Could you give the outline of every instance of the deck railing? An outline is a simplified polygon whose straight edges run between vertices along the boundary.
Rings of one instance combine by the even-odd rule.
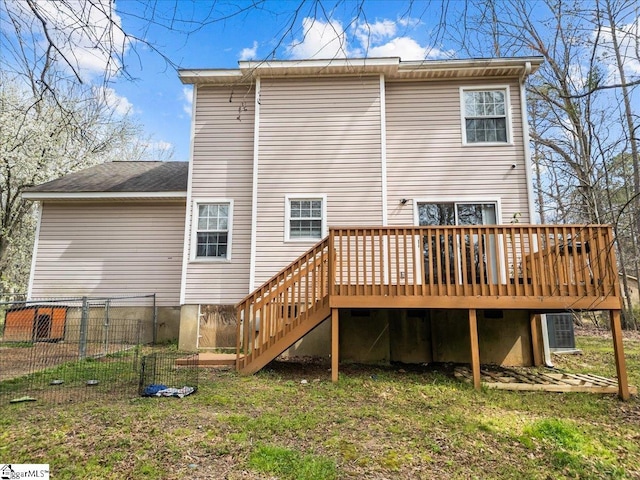
[[[330,296],[463,296],[555,297],[559,296],[582,297],[619,296],[611,226],[586,225],[549,226],[515,224],[511,225],[410,227],[331,228],[329,242],[335,260],[332,265]]]
[[[585,226],[571,225],[556,226],[520,225],[405,227],[330,228],[329,235],[238,303],[237,366],[242,369],[272,349],[284,349],[283,345],[297,335],[294,329],[316,324],[330,308],[477,308],[492,309],[509,308],[553,311],[567,309],[618,309],[620,295],[611,227],[594,225]]]
[[[328,305],[329,277],[329,241],[325,238],[237,304],[237,318],[241,320],[238,324],[237,333],[238,370],[256,359],[320,308]]]

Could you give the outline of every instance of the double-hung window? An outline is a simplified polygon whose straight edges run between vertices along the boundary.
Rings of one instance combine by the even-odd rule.
[[[230,259],[232,207],[232,203],[228,201],[221,202],[199,202],[195,204],[194,214],[196,226],[194,238],[194,253],[193,257],[196,259],[220,259],[225,260]]]
[[[286,217],[285,240],[315,240],[323,238],[326,229],[325,224],[325,216],[326,200],[324,196],[307,198],[305,197],[286,197]]]
[[[464,143],[468,144],[485,143],[510,143],[508,109],[509,111],[508,88],[497,88],[495,89],[462,89]]]

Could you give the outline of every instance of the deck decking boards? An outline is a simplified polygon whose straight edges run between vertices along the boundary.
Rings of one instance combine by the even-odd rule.
[[[506,390],[531,391],[566,392],[606,393],[619,394],[619,387],[617,379],[610,379],[596,375],[555,371],[545,372],[523,367],[515,368],[492,366],[481,366],[481,382],[484,387]],[[466,366],[457,366],[454,370],[455,377],[468,383],[473,384],[473,375],[471,369]],[[637,395],[637,386],[629,386],[630,394]]]

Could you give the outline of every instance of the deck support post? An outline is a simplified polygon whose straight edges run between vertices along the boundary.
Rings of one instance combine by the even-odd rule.
[[[543,353],[541,333],[541,324],[540,326],[541,319],[540,315],[535,313],[530,313],[530,323],[531,339],[533,358],[533,365],[537,367],[542,365],[542,357]]]
[[[470,334],[471,356],[471,362],[474,388],[477,390],[481,390],[481,374],[480,370],[479,347],[478,336],[476,309],[469,309],[469,326]]]
[[[628,400],[630,396],[627,373],[622,340],[621,317],[621,310],[610,310],[611,329],[614,347],[615,362],[618,380],[618,394],[620,399],[624,401]]]
[[[331,335],[332,339],[331,356],[331,370],[332,382],[337,382],[338,380],[339,373],[338,369],[339,365],[339,309],[335,308],[331,308]]]

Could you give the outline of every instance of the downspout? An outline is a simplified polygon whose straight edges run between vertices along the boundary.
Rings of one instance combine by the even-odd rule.
[[[32,298],[34,279],[36,269],[36,265],[38,252],[39,240],[42,216],[42,212],[44,207],[44,201],[42,202],[36,202],[37,218],[37,223],[35,232],[30,273],[27,292],[27,300],[31,300]]]
[[[196,108],[198,92],[198,86],[194,83],[193,90],[190,135],[190,148],[188,166],[188,173],[187,192],[185,210],[185,220],[183,244],[183,253],[181,277],[180,298],[179,300],[181,308],[186,302],[186,292],[188,265],[191,254],[190,250],[191,246],[191,235],[192,213],[193,209],[191,204],[192,200],[192,183],[195,146],[196,112]]]
[[[381,192],[382,214],[382,225],[386,227],[388,224],[388,197],[387,174],[387,156],[386,133],[386,87],[384,74],[380,74],[380,118],[381,152]]]
[[[520,77],[520,91],[521,107],[524,151],[525,161],[525,176],[527,185],[527,189],[529,216],[529,221],[533,224],[538,222],[534,217],[535,208],[532,185],[532,163],[530,145],[529,127],[528,123],[526,97],[525,81],[527,76],[531,73],[532,67],[530,62],[525,62],[522,74]],[[543,344],[543,349],[544,365],[553,369],[554,366],[551,360],[546,314],[540,314],[541,329]]]
[[[261,78],[257,76],[255,86],[254,111],[253,161],[252,180],[252,195],[251,218],[250,247],[250,257],[249,278],[248,293],[251,293],[254,289],[256,273],[257,223],[258,193],[259,146],[260,130],[260,104]]]

